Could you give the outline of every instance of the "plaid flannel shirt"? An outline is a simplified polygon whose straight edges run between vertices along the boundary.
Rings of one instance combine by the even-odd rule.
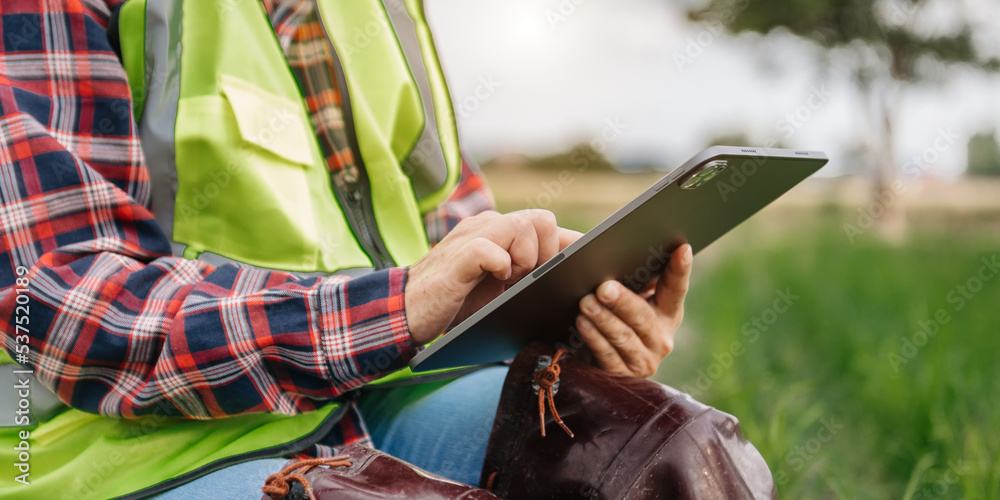
[[[217,267],[171,256],[169,242],[150,212],[150,181],[131,107],[126,75],[106,36],[110,11],[124,0],[72,0],[51,2],[4,0],[0,6],[0,218],[3,230],[0,253],[0,342],[14,358],[15,270],[20,265],[30,269],[29,355],[21,361],[33,368],[38,379],[72,407],[112,417],[138,417],[155,411],[202,420],[258,412],[289,414],[308,411],[403,365],[416,353],[407,328],[403,296],[408,271],[397,267],[350,280],[341,276],[309,277],[232,265]],[[322,30],[316,30],[313,1],[264,0],[265,7],[302,87],[333,176],[353,161],[344,151],[338,89],[300,80],[328,63]],[[492,199],[480,174],[466,163],[458,187],[447,202],[424,218],[431,243],[435,243],[463,217],[491,208]],[[348,417],[322,444],[335,446],[369,439],[353,405]],[[326,454],[322,445],[311,452]]]

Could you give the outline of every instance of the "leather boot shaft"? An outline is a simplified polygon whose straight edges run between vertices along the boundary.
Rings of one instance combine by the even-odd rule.
[[[501,498],[524,499],[580,498],[585,499],[717,499],[774,498],[775,490],[771,473],[758,451],[744,438],[737,418],[693,400],[690,396],[659,383],[632,377],[617,377],[564,355],[559,358],[558,385],[553,395],[554,408],[574,437],[561,429],[547,401],[538,399],[539,379],[535,375],[541,357],[555,355],[553,348],[537,343],[527,347],[514,359],[504,386],[488,448],[480,485]],[[541,436],[540,405],[545,416],[546,437]]]

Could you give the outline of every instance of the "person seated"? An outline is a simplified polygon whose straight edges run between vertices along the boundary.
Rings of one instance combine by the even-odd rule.
[[[0,496],[97,498],[126,497],[258,497],[267,477],[283,468],[288,457],[326,459],[353,446],[371,447],[452,481],[482,486],[490,435],[542,428],[553,411],[536,420],[496,419],[503,389],[517,386],[503,364],[421,377],[407,371],[407,362],[424,346],[579,237],[542,209],[497,214],[482,174],[460,151],[453,110],[420,1],[330,0],[65,0],[61,2],[5,2],[0,12],[4,34],[0,83],[4,264],[0,300],[6,384],[31,386],[31,418],[0,430],[1,454],[16,463],[19,446],[30,446],[31,464],[22,481],[0,484]],[[633,381],[651,376],[673,347],[693,262],[690,247],[682,248],[649,293],[640,295],[611,280],[581,300],[576,327],[602,378]],[[529,399],[571,409],[576,398],[599,393],[590,371],[565,353],[552,366],[567,366],[561,397],[551,385]],[[584,455],[569,459],[568,469],[583,467]],[[583,447],[597,435],[562,444]],[[509,488],[514,469],[499,478]],[[601,423],[592,415],[577,428]]]

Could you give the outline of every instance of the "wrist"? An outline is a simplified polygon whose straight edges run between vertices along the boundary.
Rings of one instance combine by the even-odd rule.
[[[406,267],[404,270],[404,284],[403,293],[404,305],[403,309],[407,329],[414,344],[420,346],[430,341],[426,332],[426,321],[418,305],[419,301],[416,297],[419,293],[418,287],[414,283],[414,275],[412,267]]]

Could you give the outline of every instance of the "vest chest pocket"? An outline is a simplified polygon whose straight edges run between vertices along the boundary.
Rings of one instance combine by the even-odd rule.
[[[365,255],[351,248],[354,241],[329,188],[329,174],[323,166],[317,144],[299,102],[269,92],[241,79],[225,75],[220,77],[219,94],[183,97],[179,100],[175,135],[177,162],[177,189],[173,238],[186,246],[183,257],[194,258],[206,251],[256,266],[294,271],[323,271],[321,252],[337,254],[343,265],[363,267],[370,263]]]
[[[313,165],[311,130],[303,121],[300,109],[301,105],[284,97],[273,94],[240,79],[227,75],[222,75],[220,79],[221,91],[230,104],[243,140],[257,146],[289,161],[306,166]]]

